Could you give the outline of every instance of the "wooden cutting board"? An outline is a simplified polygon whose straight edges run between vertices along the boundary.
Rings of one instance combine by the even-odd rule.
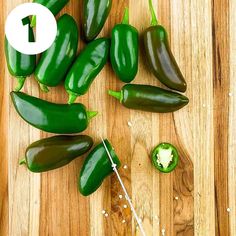
[[[155,114],[129,110],[107,95],[107,89],[120,89],[122,85],[116,77],[108,64],[95,81],[88,94],[78,99],[91,109],[99,111],[99,116],[92,121],[86,133],[91,135],[97,143],[100,135],[110,139],[122,162],[120,172],[137,211],[141,219],[147,235],[159,236],[214,235],[236,235],[236,129],[236,88],[235,84],[236,68],[236,1],[230,0],[153,0],[160,21],[166,28],[169,34],[173,52],[186,78],[188,85],[187,95],[191,103],[183,109],[172,114]],[[85,156],[63,168],[43,174],[33,174],[27,171],[25,167],[17,165],[19,160],[24,154],[24,150],[32,142],[49,135],[29,126],[16,113],[9,98],[9,93],[14,87],[14,83],[6,68],[3,50],[4,22],[8,13],[17,5],[28,1],[16,0],[1,1],[1,13],[0,90],[1,123],[0,202],[0,236],[38,235],[45,236],[76,236],[90,236],[141,235],[128,208],[123,207],[127,204],[124,198],[120,199],[121,188],[115,176],[108,178],[96,193],[86,198],[80,195],[77,189],[77,177]],[[100,36],[109,36],[113,26],[121,21],[124,7],[130,6],[130,21],[141,33],[149,25],[150,19],[147,0],[114,0],[111,13]],[[176,171],[170,174],[160,174],[151,166],[150,155],[152,148],[160,142],[170,142],[177,146],[182,159]],[[34,78],[27,79],[23,92],[51,101],[63,103],[68,99],[63,87],[54,89],[46,95],[40,91]],[[140,67],[135,83],[160,85],[156,78],[149,72],[141,42]],[[80,25],[82,1],[72,0],[63,11],[73,15]],[[107,218],[102,213],[103,209],[109,214]],[[80,50],[85,45],[80,42]]]

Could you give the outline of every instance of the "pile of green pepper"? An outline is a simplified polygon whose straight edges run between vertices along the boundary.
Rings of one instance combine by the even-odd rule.
[[[36,55],[25,55],[15,50],[5,37],[5,52],[8,68],[11,75],[17,78],[18,84],[14,92],[10,93],[12,101],[17,112],[27,123],[43,131],[62,135],[36,141],[26,149],[25,158],[19,163],[26,164],[29,170],[33,172],[42,172],[52,170],[68,164],[77,157],[82,155],[90,150],[93,144],[92,138],[85,135],[68,135],[82,132],[87,128],[90,121],[97,113],[86,109],[82,103],[74,103],[77,97],[87,93],[93,81],[103,68],[110,57],[111,65],[115,73],[120,80],[127,84],[122,87],[121,91],[115,91],[109,90],[109,94],[117,99],[127,108],[160,113],[173,112],[187,105],[189,101],[187,97],[179,93],[153,86],[141,84],[129,84],[137,77],[139,61],[139,34],[137,29],[129,23],[129,9],[125,8],[123,20],[112,29],[111,38],[97,38],[103,27],[109,15],[112,5],[112,0],[83,0],[83,15],[82,19],[83,37],[88,43],[82,51],[77,55],[79,39],[79,32],[76,21],[68,14],[62,15],[57,22],[57,36],[50,48],[43,52],[36,66]],[[185,93],[187,86],[185,80],[176,62],[169,45],[167,33],[164,27],[158,24],[151,0],[148,1],[152,18],[151,26],[144,31],[143,37],[146,57],[151,70],[156,78],[170,89]],[[79,190],[84,196],[88,196],[97,190],[105,178],[113,172],[112,167],[103,143],[100,143],[93,149],[85,160],[79,176],[78,185]],[[69,95],[68,104],[54,104],[20,92],[24,84],[26,77],[34,73],[42,91],[49,92],[48,87],[55,87],[64,82],[65,89]],[[178,164],[178,153],[175,147],[167,143],[162,143],[152,152],[152,163],[159,170],[166,173],[172,171]],[[56,0],[52,1],[42,0],[34,0],[34,2],[44,5],[56,16],[70,0]],[[121,163],[109,141],[105,140],[106,145],[115,164],[119,168]],[[24,19],[33,27],[29,30],[30,41],[34,42],[34,34],[32,28],[36,26],[36,17]]]

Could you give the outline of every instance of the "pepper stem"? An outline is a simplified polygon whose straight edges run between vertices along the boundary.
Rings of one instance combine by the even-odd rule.
[[[17,81],[17,85],[15,89],[15,92],[19,92],[22,88],[24,85],[26,78],[27,77],[16,77]]]
[[[19,165],[27,164],[26,163],[26,159],[24,159],[26,158],[22,159],[19,161]]]
[[[119,91],[108,90],[108,93],[109,95],[114,97],[120,101],[121,104],[123,99],[122,93],[123,92]]]
[[[48,93],[49,91],[48,87],[46,85],[39,83],[40,87],[40,88],[43,92]]]
[[[96,116],[97,116],[98,112],[96,111],[89,111],[85,112],[87,113],[88,122],[89,121]]]
[[[152,0],[149,0],[149,7],[151,14],[151,26],[159,25],[158,24],[158,22],[157,17],[155,13]]]
[[[122,20],[122,24],[129,24],[129,11],[128,7],[126,7],[124,13],[123,19]]]
[[[36,25],[36,15],[33,15],[31,21],[31,25],[30,23],[31,28],[34,28]]]
[[[67,90],[67,92],[69,95],[68,104],[73,104],[79,95],[78,94]]]

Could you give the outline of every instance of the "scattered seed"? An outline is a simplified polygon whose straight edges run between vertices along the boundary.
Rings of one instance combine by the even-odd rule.
[[[107,212],[104,210],[102,210],[102,214],[105,214]]]
[[[232,210],[229,208],[227,208],[227,212],[230,212]]]
[[[122,206],[125,208],[127,208],[127,205]]]
[[[122,220],[123,225],[126,221],[127,220]]]
[[[201,105],[204,107],[206,107],[206,104]]]
[[[110,215],[107,213],[105,213],[105,217],[108,217]]]
[[[124,197],[121,195],[119,195],[119,198],[122,199]]]
[[[123,168],[126,169],[129,167],[126,165],[125,164]]]
[[[231,91],[229,94],[230,98],[232,95]]]
[[[163,236],[165,236],[165,231],[164,227],[161,231],[162,235]]]
[[[131,127],[132,127],[132,124],[129,120],[128,122],[128,126]]]
[[[179,199],[177,195],[175,198],[175,200],[178,200]]]

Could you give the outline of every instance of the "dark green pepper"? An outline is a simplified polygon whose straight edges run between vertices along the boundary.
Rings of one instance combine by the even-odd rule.
[[[108,59],[110,44],[110,40],[105,38],[101,38],[95,40],[87,45],[85,49],[81,52],[67,75],[65,82],[65,88],[69,95],[69,99],[68,103],[70,104],[74,102],[78,96],[80,96],[86,93],[95,78],[103,68],[106,63]]]
[[[23,54],[14,49],[9,43],[6,37],[5,38],[5,52],[6,60],[8,68],[9,71],[12,76],[16,77],[18,84],[16,88],[15,87],[15,91],[20,91],[25,83],[26,77],[30,76],[34,71],[36,66],[36,55],[29,55]],[[30,41],[34,41],[34,36],[33,31],[30,27],[29,32],[29,37]],[[23,19],[26,21],[27,19],[28,18]],[[29,17],[28,20],[29,22]]]
[[[177,149],[172,145],[168,143],[162,143],[155,147],[155,148],[152,153],[152,162],[155,167],[160,171],[164,173],[168,173],[174,170],[176,167],[178,163],[179,159],[179,157]]]
[[[54,16],[58,14],[64,7],[69,1],[70,0],[35,0],[32,2],[40,4],[44,6],[50,10]],[[36,25],[36,18],[37,17],[33,16],[31,22],[31,27],[35,27]]]
[[[85,40],[88,42],[94,40],[98,35],[101,31],[106,21],[111,9],[112,4],[112,0],[83,0],[83,15],[82,19],[83,23],[83,28]]]
[[[41,58],[36,68],[35,74],[40,86],[43,91],[48,92],[47,86],[54,87],[58,85],[64,78],[75,57],[77,52],[78,42],[78,34],[79,34],[77,25],[74,19],[69,14],[65,14],[59,18],[57,25],[57,35],[55,40],[51,47],[43,53]]]
[[[147,60],[155,76],[164,84],[169,88],[183,92],[185,92],[187,87],[185,80],[180,70],[172,53],[169,45],[167,32],[163,26],[159,25],[155,14],[153,9],[152,0],[149,0],[150,8],[152,15],[152,19],[151,26],[144,33],[144,43],[146,52]]]
[[[18,113],[26,122],[39,129],[47,132],[61,134],[67,134],[78,133],[84,131],[87,127],[91,118],[97,115],[97,112],[91,112],[87,111],[84,105],[79,103],[71,105],[65,104],[56,104],[45,101],[28,95],[20,92],[11,92],[11,97],[16,110]]]
[[[178,110],[188,104],[189,101],[188,98],[180,94],[157,87],[146,85],[128,84],[124,86],[120,92],[109,90],[109,94],[114,97],[118,99],[124,106],[128,108],[146,111],[163,113],[172,112]]]
[[[112,30],[111,45],[110,56],[111,62],[113,69],[121,81],[128,83],[132,81],[135,77],[138,71],[138,33],[137,29],[130,25],[129,24],[129,15],[128,8],[126,8],[123,20],[121,24],[117,24]]]
[[[108,176],[113,173],[113,170],[111,162],[105,148],[103,143],[101,143],[95,147],[90,153],[87,158],[86,158],[81,170],[78,183],[79,190],[82,195],[87,196],[91,194],[97,190],[101,185],[104,179]],[[121,166],[120,162],[113,148],[107,139],[106,141],[105,139],[105,143],[108,150],[112,158],[114,163],[117,165],[117,169]]]
[[[36,173],[47,172],[45,171],[53,170],[59,168],[68,164],[76,158],[80,156],[89,151],[93,144],[93,141],[91,137],[84,135],[80,135],[76,136],[56,136],[40,140],[33,143],[27,148],[25,155],[25,159],[21,160],[20,164],[26,164],[29,170]]]

